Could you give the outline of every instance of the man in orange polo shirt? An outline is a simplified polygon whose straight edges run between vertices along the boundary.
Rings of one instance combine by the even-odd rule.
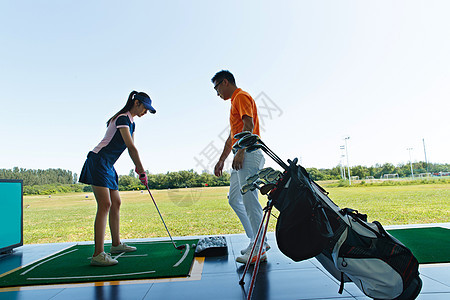
[[[242,195],[240,191],[242,186],[246,184],[246,177],[255,174],[263,167],[265,160],[261,151],[259,150],[249,153],[243,149],[239,149],[234,155],[230,180],[229,203],[237,215],[241,222],[250,241],[249,246],[241,251],[242,256],[237,257],[236,262],[245,263],[250,259],[250,253],[263,216],[262,208],[258,200],[258,190],[250,191]],[[223,151],[215,168],[214,172],[216,176],[221,176],[223,171],[224,163],[230,153],[235,142],[234,135],[243,131],[249,131],[260,136],[259,127],[259,121],[255,102],[249,94],[236,86],[234,76],[229,71],[221,70],[211,79],[218,96],[224,100],[231,99],[230,122],[230,134],[225,144]],[[261,261],[267,261],[265,250],[271,247],[269,247],[266,243],[262,252]],[[256,250],[251,260],[253,264],[256,260],[256,255]],[[259,241],[256,245],[260,245]]]

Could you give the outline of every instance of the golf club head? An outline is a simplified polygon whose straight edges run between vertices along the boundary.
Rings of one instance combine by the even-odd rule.
[[[243,148],[239,146],[239,141],[240,140],[236,141],[232,147],[232,148],[238,150]]]
[[[238,141],[238,145],[243,148],[246,148],[250,146],[255,144],[258,141],[259,137],[258,135],[251,134],[243,137]]]
[[[178,250],[182,250],[186,248],[186,245],[184,244],[182,245],[180,245],[175,248]]]
[[[255,144],[250,146],[246,149],[247,150],[245,151],[250,153],[260,149],[264,147],[262,144]]]
[[[273,170],[275,171],[269,172],[271,173],[266,174],[265,178],[269,183],[273,183],[277,181],[280,177],[282,173],[279,171]]]
[[[257,174],[253,174],[255,175],[250,175],[246,177],[246,180],[247,184],[251,185],[252,184],[257,180],[259,179],[259,175]]]
[[[251,134],[251,132],[249,131],[244,131],[239,133],[238,133],[234,135],[234,138],[238,140],[247,135]]]
[[[270,192],[273,188],[275,188],[276,185],[272,183],[267,184],[263,185],[260,189],[260,193],[263,195],[265,195]]]
[[[253,181],[253,185],[258,189],[260,189],[260,186],[261,184],[264,185],[266,184],[266,182],[260,179],[257,179],[254,183]]]
[[[249,191],[253,191],[257,188],[252,184],[246,184],[242,186],[241,189],[241,193],[242,195],[248,192]]]
[[[265,167],[267,168],[264,168],[258,171],[257,174],[258,174],[260,179],[264,179],[267,174],[271,172],[276,171],[274,169],[270,167]]]

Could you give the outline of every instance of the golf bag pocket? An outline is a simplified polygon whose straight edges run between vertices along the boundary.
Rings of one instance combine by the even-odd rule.
[[[332,252],[332,258],[337,269],[353,281],[363,293],[372,298],[381,299],[412,299],[400,297],[409,286],[414,278],[418,277],[418,263],[411,251],[395,240],[390,237],[384,230],[378,222],[381,234],[377,232],[375,237],[361,235],[350,226],[344,231],[335,245]],[[354,227],[363,226],[357,222]],[[343,288],[343,282],[341,282],[341,293]]]
[[[290,167],[290,173],[286,174],[282,183],[283,188],[280,193],[274,197],[274,205],[280,212],[276,226],[275,232],[278,246],[281,252],[295,261],[300,261],[311,258],[321,253],[329,241],[332,235],[332,231],[327,218],[307,179],[307,172],[300,167],[292,164]]]

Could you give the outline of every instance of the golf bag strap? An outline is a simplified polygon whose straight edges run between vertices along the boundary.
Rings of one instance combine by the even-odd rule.
[[[332,238],[334,235],[334,233],[330,223],[327,215],[325,212],[325,208],[317,201],[315,205],[313,207],[313,211],[317,213],[320,231],[322,236],[328,238]]]
[[[341,294],[343,293],[344,287],[344,274],[342,271],[341,274],[340,287],[338,293]]]
[[[349,208],[345,208],[340,210],[340,213],[345,216],[346,215],[350,215],[357,219],[363,220],[363,221],[367,222],[367,216],[366,214],[362,214],[360,213],[356,210]]]
[[[363,220],[357,216],[358,217],[354,217],[354,220],[359,223],[359,224],[372,232],[379,238],[384,236],[388,236],[384,229],[379,222],[375,221],[372,223],[375,224],[380,231],[381,232],[378,232],[366,224],[367,221]],[[358,215],[360,215],[359,212]],[[354,214],[353,216],[355,216]]]
[[[389,236],[385,229],[383,227],[380,222],[376,221],[371,222],[374,223],[377,227],[381,235],[384,236],[388,237]]]

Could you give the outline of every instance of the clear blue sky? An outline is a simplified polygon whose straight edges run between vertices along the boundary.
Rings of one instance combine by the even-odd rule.
[[[210,171],[215,161],[211,160],[223,146],[220,136],[227,126],[230,103],[217,97],[209,80],[216,72],[225,68],[234,73],[239,86],[256,97],[264,92],[257,102],[264,117],[263,140],[284,159],[299,157],[305,167],[333,167],[339,163],[344,136],[350,136],[348,147],[350,165],[373,165],[377,163],[407,163],[409,159],[408,147],[412,147],[412,161],[424,160],[422,139],[425,139],[429,162],[450,163],[450,38],[450,1],[125,1],[49,1],[2,1],[0,5],[0,98],[3,130],[0,151],[0,168],[22,167],[29,169],[63,168],[79,173],[88,151],[94,148],[105,134],[105,121],[123,106],[131,90],[146,91],[152,98],[158,114],[136,119],[135,141],[146,169],[153,173],[193,169],[199,172],[204,168],[195,160],[200,159]],[[128,174],[133,165],[126,151],[115,166],[119,174]],[[267,165],[275,165],[266,158]]]

